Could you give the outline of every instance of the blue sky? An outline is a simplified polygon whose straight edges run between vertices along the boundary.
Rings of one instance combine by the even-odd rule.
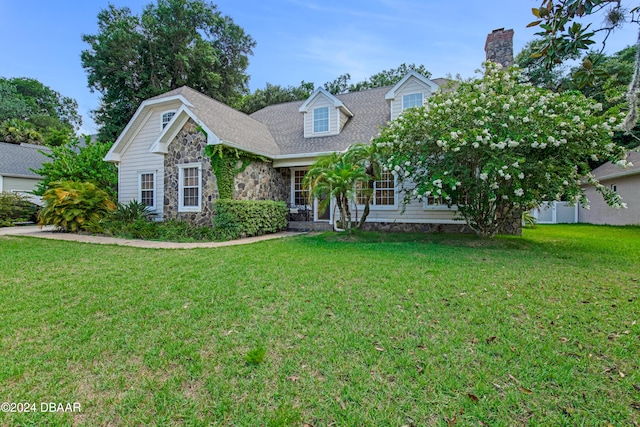
[[[536,0],[495,0],[488,2],[473,0],[354,0],[219,0],[214,2],[223,14],[230,16],[256,40],[257,44],[248,69],[251,90],[264,87],[266,82],[283,85],[298,85],[302,80],[320,85],[348,72],[356,82],[385,69],[395,68],[402,63],[423,64],[436,77],[459,74],[463,77],[472,77],[485,58],[484,47],[486,36],[491,30],[502,27],[515,29],[514,48],[516,54],[533,36],[534,30],[525,27],[533,19],[530,10],[540,3]],[[82,132],[93,133],[96,127],[88,113],[99,105],[99,95],[87,89],[87,77],[81,65],[80,52],[87,47],[81,40],[81,34],[97,33],[97,13],[108,5],[106,0],[68,0],[57,2],[46,0],[0,0],[0,77],[31,77],[78,101],[83,120]],[[612,53],[635,42],[637,26],[630,25],[610,38],[607,51]],[[150,0],[111,0],[117,7],[128,6],[137,15]]]

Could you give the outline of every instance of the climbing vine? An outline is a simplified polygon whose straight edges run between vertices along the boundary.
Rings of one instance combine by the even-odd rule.
[[[219,194],[219,199],[233,199],[235,183],[235,176],[244,171],[249,164],[254,160],[267,161],[263,156],[259,156],[233,148],[227,147],[220,144],[206,146],[205,152],[210,158],[213,171],[216,177]]]

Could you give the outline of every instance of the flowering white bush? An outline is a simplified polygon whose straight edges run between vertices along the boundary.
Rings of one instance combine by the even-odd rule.
[[[600,191],[610,206],[623,207],[618,195],[598,183],[590,172],[589,161],[595,159],[621,161],[625,156],[624,148],[612,143],[613,130],[625,119],[618,109],[603,113],[601,105],[577,92],[555,93],[522,82],[521,73],[516,67],[504,71],[500,65],[487,62],[483,78],[460,83],[455,91],[434,94],[424,107],[409,109],[383,130],[376,141],[385,154],[385,167],[394,173],[406,191],[405,202],[413,198],[436,197],[458,206],[458,212],[477,233],[484,236],[493,236],[516,214],[543,201],[564,199],[576,203],[589,204],[580,185],[586,179]]]

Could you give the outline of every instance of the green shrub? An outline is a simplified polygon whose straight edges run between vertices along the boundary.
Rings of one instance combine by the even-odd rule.
[[[18,194],[7,192],[2,192],[0,195],[0,227],[10,226],[22,222],[34,222],[37,218],[38,206],[30,202],[27,197]]]
[[[112,199],[116,200],[118,177],[117,167],[112,163],[102,161],[112,145],[90,140],[92,139],[86,136],[83,144],[79,139],[75,139],[69,143],[61,146],[51,147],[51,152],[44,153],[50,160],[42,165],[40,169],[36,171],[43,178],[37,186],[36,194],[42,195],[56,182],[67,181],[92,182],[108,193]]]
[[[254,236],[281,231],[286,229],[288,208],[284,202],[266,200],[264,201],[219,199],[214,202],[214,229],[220,238],[232,239],[233,238]]]
[[[145,220],[152,220],[156,214],[150,211],[149,207],[140,202],[136,200],[131,200],[124,204],[118,204],[118,207],[113,216],[115,220],[124,221],[135,221],[140,219]]]
[[[85,182],[64,181],[51,183],[51,188],[45,192],[42,199],[45,205],[38,215],[40,225],[53,225],[60,229],[71,232],[78,232],[104,219],[117,208],[116,204],[110,200],[109,195],[92,183]]]
[[[130,221],[126,220],[117,219],[116,214],[96,225],[92,224],[86,229],[93,233],[114,237],[133,239],[151,240],[180,242],[209,241],[220,240],[214,231],[212,227],[198,227],[184,221],[169,220],[162,222],[157,222],[142,218],[138,218]]]

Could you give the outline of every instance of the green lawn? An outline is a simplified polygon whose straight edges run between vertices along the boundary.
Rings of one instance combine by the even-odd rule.
[[[218,249],[178,250],[150,250],[14,237],[0,237],[0,402],[34,402],[38,413],[0,413],[0,426],[57,425],[392,426],[500,426],[541,425],[628,426],[640,423],[640,228],[577,226],[544,226],[524,231],[523,238],[501,237],[487,242],[468,235],[366,234],[350,238],[331,234],[298,237]],[[40,402],[81,403],[80,413],[42,413]]]

